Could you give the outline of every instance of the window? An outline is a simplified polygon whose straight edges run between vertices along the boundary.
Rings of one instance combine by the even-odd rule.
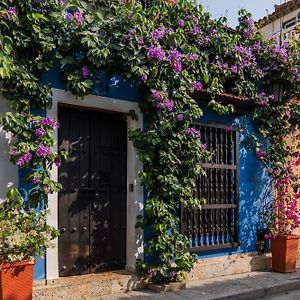
[[[189,251],[198,251],[235,246],[239,244],[238,225],[238,152],[238,131],[234,129],[230,130],[224,126],[220,125],[196,124],[195,126],[201,132],[201,141],[207,144],[207,149],[215,152],[212,161],[203,164],[207,175],[196,179],[195,195],[207,199],[206,204],[200,209],[189,209],[185,207],[181,207],[181,232],[189,238],[190,244]]]
[[[296,17],[293,18],[287,21],[282,24],[282,28],[285,29],[289,28],[295,25],[296,23]]]

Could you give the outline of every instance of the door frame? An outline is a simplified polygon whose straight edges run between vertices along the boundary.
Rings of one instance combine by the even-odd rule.
[[[138,173],[143,169],[133,145],[129,140],[127,143],[127,208],[126,231],[126,271],[135,271],[136,258],[142,258],[144,253],[143,246],[144,241],[143,230],[134,228],[137,216],[143,214],[144,203],[143,190]],[[138,116],[138,120],[127,119],[128,128],[143,129],[143,118],[137,102],[99,96],[91,95],[86,96],[83,100],[78,99],[70,93],[60,89],[52,89],[53,95],[52,107],[46,111],[47,116],[58,119],[58,109],[59,105],[68,105],[85,109],[94,109],[108,112],[123,113],[127,113],[131,110],[134,110]],[[53,241],[54,247],[47,249],[45,258],[46,262],[46,279],[55,279],[59,278],[58,247],[58,238]],[[54,193],[48,196],[49,202],[50,215],[48,216],[47,223],[58,228],[58,194]],[[53,179],[58,181],[58,168],[54,165],[50,174]],[[55,141],[58,141],[58,131],[55,131],[53,135]],[[129,184],[133,184],[133,192],[129,191]],[[58,151],[57,144],[51,150]]]

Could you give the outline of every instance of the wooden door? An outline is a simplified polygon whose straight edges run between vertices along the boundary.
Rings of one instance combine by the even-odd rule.
[[[126,246],[126,230],[127,154],[127,124],[122,115],[63,107],[59,107],[59,119],[61,126],[59,133],[59,148],[69,150],[69,157],[62,165],[59,171],[59,180],[63,186],[63,190],[59,195],[59,228],[61,232],[59,239],[59,258],[60,276],[77,275],[125,268]]]

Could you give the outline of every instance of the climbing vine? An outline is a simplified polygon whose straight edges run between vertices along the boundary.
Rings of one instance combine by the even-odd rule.
[[[79,97],[92,93],[99,71],[111,72],[139,79],[144,96],[141,106],[146,125],[143,130],[131,130],[129,136],[135,147],[144,166],[140,179],[148,194],[144,216],[139,217],[136,226],[151,232],[149,239],[145,241],[145,250],[152,263],[141,261],[137,267],[148,272],[154,282],[165,282],[182,280],[185,272],[190,271],[196,259],[194,255],[184,251],[189,241],[179,230],[178,210],[180,205],[199,207],[205,200],[194,197],[194,185],[196,177],[205,174],[201,165],[213,155],[199,139],[200,134],[193,126],[193,121],[198,119],[204,114],[194,97],[198,91],[205,91],[210,95],[208,106],[221,114],[233,112],[235,107],[218,102],[214,96],[224,93],[231,94],[253,101],[262,108],[253,113],[253,118],[264,136],[269,139],[270,146],[266,152],[260,144],[255,145],[262,160],[275,172],[286,165],[290,152],[283,142],[288,130],[296,129],[299,112],[298,105],[289,100],[299,94],[299,44],[277,46],[272,40],[264,41],[256,31],[254,22],[246,11],[240,11],[239,25],[233,30],[227,27],[225,18],[213,22],[208,13],[202,11],[202,7],[193,4],[187,0],[162,0],[152,1],[152,5],[146,8],[138,0],[101,1],[97,3],[93,1],[21,1],[7,0],[0,3],[0,74],[4,94],[20,113],[13,115],[8,115],[3,120],[6,129],[19,138],[12,152],[12,160],[21,167],[26,166],[34,170],[29,177],[37,186],[32,195],[34,203],[46,199],[47,192],[57,192],[60,188],[59,184],[50,180],[49,170],[54,162],[59,164],[59,154],[49,152],[54,142],[51,136],[51,130],[58,126],[55,120],[30,116],[27,112],[34,106],[44,108],[51,105],[51,91],[49,86],[43,84],[43,74],[55,65],[60,67],[66,89]],[[279,83],[285,86],[284,103],[275,104],[271,86]],[[286,106],[291,114],[285,120],[287,124],[282,132],[278,120]],[[273,130],[274,123],[278,130]]]

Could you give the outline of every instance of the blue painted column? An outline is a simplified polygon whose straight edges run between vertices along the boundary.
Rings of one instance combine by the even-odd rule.
[[[26,201],[28,200],[28,196],[32,188],[31,184],[25,180],[26,176],[28,176],[29,173],[30,175],[30,170],[21,168],[19,168],[18,171],[18,186],[24,200]],[[37,280],[45,279],[46,278],[45,265],[45,260],[46,259],[37,257],[36,259],[36,263],[34,271],[34,279]],[[45,116],[45,110],[37,109],[33,109],[31,114],[36,115]]]

